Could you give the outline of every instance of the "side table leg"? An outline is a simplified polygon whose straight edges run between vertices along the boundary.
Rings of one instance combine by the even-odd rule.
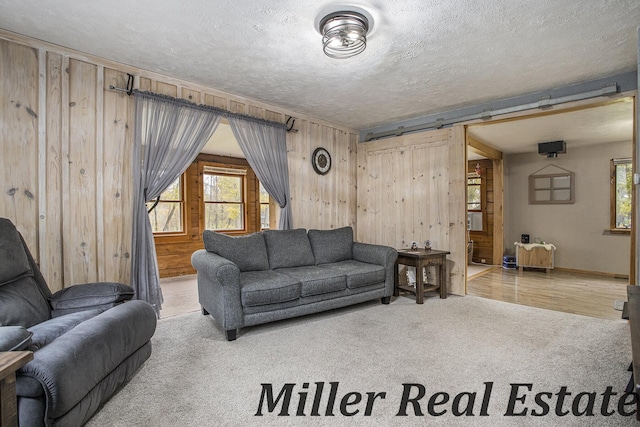
[[[424,290],[423,271],[424,265],[419,261],[416,266],[416,304],[423,304],[424,300]]]
[[[397,261],[394,267],[394,287],[393,296],[399,296],[399,275],[398,271],[399,267],[399,263],[398,265]]]
[[[441,264],[440,264],[438,269],[440,292],[440,298],[442,299],[446,299],[447,297],[447,287],[446,264],[446,257]]]

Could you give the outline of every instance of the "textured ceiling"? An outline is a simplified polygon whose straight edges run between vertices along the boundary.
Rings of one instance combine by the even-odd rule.
[[[360,130],[414,117],[591,80],[635,70],[640,4],[638,0],[376,0],[339,3],[325,0],[106,0],[0,0],[0,27],[80,51],[246,97]],[[323,54],[316,22],[324,14],[350,4],[366,10],[375,20],[365,53],[347,60],[330,59]]]
[[[469,126],[468,131],[469,135],[506,154],[537,152],[539,143],[561,140],[565,140],[568,151],[574,149],[591,145],[618,142],[629,142],[633,140],[634,124],[634,107],[632,98],[624,98],[606,105],[566,112],[546,114],[518,120],[508,120],[492,124],[481,124]]]

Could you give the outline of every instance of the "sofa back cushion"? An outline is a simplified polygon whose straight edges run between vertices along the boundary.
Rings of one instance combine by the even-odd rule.
[[[23,247],[22,240],[19,234],[11,222],[5,219],[1,219],[0,224],[0,286],[14,281],[22,277],[28,276],[32,275],[32,270],[26,253]]]
[[[10,283],[3,284],[0,288],[0,325],[5,326],[20,326],[28,328],[51,318],[51,312],[49,304],[47,300],[42,294],[38,286],[33,277],[27,276]]]
[[[343,261],[352,259],[353,231],[352,227],[343,227],[338,229],[328,230],[309,230],[308,235],[315,259],[315,264],[323,264]]]
[[[204,246],[207,251],[215,253],[231,261],[236,264],[241,272],[250,271],[260,271],[269,269],[269,261],[264,237],[261,233],[257,233],[241,236],[230,236],[209,230],[205,230],[203,233]]]
[[[0,326],[21,326],[27,328],[51,318],[50,308],[47,298],[36,279],[41,277],[39,271],[35,271],[31,261],[31,257],[20,234],[12,223],[8,219],[0,218]]]
[[[292,230],[267,230],[263,232],[267,249],[269,264],[271,269],[282,268],[297,267],[314,265],[315,261],[307,233],[305,229],[296,229]]]

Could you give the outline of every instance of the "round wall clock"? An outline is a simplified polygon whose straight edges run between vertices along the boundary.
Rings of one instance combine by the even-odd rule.
[[[321,175],[326,174],[330,170],[331,166],[331,158],[329,152],[325,149],[321,147],[314,150],[311,161],[315,172]]]

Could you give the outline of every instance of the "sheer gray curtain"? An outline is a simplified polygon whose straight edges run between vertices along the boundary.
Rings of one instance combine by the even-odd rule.
[[[149,93],[135,92],[135,110],[136,114],[133,163],[135,191],[134,197],[131,286],[135,289],[136,298],[149,302],[159,314],[163,300],[159,282],[159,275],[152,229],[146,207],[146,202],[155,199],[172,183],[180,176],[193,161],[217,128],[221,116],[218,112],[175,99]]]
[[[292,214],[290,203],[290,195],[286,139],[286,130],[284,125],[280,126],[248,118],[229,117],[230,126],[249,164],[268,193],[277,202],[281,209],[279,228],[284,230],[293,228]]]

